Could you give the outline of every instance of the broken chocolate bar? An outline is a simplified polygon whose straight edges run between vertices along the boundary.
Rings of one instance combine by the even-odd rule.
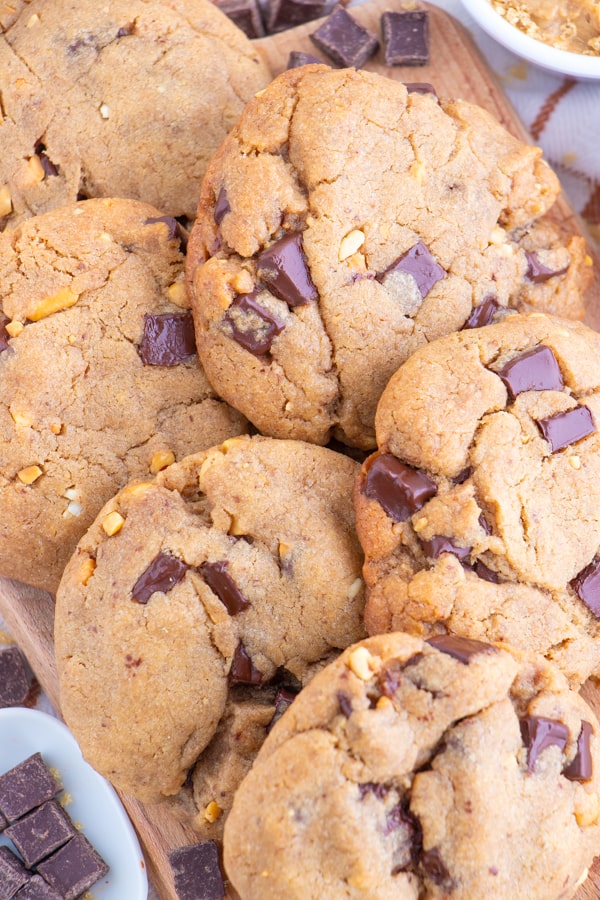
[[[269,33],[275,33],[299,25],[326,15],[332,8],[333,0],[270,0],[267,22],[267,29]]]
[[[82,833],[77,832],[67,843],[37,866],[38,873],[66,900],[73,900],[77,898],[108,873],[109,867],[99,854]]]
[[[286,68],[291,69],[310,64],[326,64],[321,60],[311,54],[300,51],[290,51]]]
[[[360,68],[377,51],[379,44],[377,37],[357,22],[350,14],[340,7],[335,10],[310,37],[311,41],[330,58],[340,66]]]
[[[225,896],[224,884],[219,863],[218,848],[214,841],[208,840],[169,852],[169,859],[173,872],[176,892],[179,900],[219,900]]]
[[[5,834],[13,843],[21,855],[27,867],[31,868],[55,851],[69,840],[75,833],[71,820],[55,800],[49,800],[6,828]]]
[[[429,19],[427,10],[416,10],[400,12],[385,12],[381,17],[381,25],[384,48],[385,62],[387,66],[412,65],[426,65],[429,60]]]
[[[39,753],[35,753],[4,774],[0,776],[0,809],[8,821],[12,822],[21,817],[36,807],[53,798],[59,790],[59,786],[51,772]]]

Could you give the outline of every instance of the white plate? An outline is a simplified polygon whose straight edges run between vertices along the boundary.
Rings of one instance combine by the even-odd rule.
[[[95,900],[147,900],[148,884],[145,863],[135,832],[113,787],[85,761],[75,740],[64,724],[54,717],[40,711],[17,707],[0,709],[0,775],[34,753],[39,751],[48,766],[58,771],[66,793],[73,799],[65,807],[73,821],[83,832],[110,867],[108,874],[90,889]],[[9,844],[8,840],[0,833],[0,844]]]

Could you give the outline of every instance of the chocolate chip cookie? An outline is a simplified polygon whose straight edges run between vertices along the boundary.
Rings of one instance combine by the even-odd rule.
[[[388,379],[409,354],[428,341],[512,306],[537,306],[581,316],[581,295],[592,274],[580,237],[564,246],[548,223],[536,231],[536,222],[554,201],[559,182],[540,156],[540,150],[517,141],[485,111],[466,102],[438,100],[432,93],[408,92],[404,85],[373,73],[308,66],[283,73],[247,105],[241,118],[212,161],[205,179],[187,258],[199,352],[208,377],[221,395],[248,416],[261,433],[325,444],[332,437],[366,450],[375,446],[373,420],[377,401]]]
[[[423,635],[446,632],[487,640],[504,640],[554,659],[575,686],[600,670],[600,408],[600,335],[581,324],[536,313],[510,316],[502,323],[446,336],[417,351],[392,377],[382,396],[375,416],[379,451],[364,462],[355,493],[358,533],[366,554],[365,577],[368,588],[366,622],[369,633],[402,630]]]
[[[245,900],[361,898],[367,900],[407,897],[513,900],[517,884],[519,897],[548,898],[570,897],[596,853],[600,836],[600,752],[597,720],[585,701],[570,689],[557,667],[540,658],[522,656],[508,647],[449,636],[422,639],[397,633],[374,637],[348,649],[304,689],[272,731],[237,794],[224,830],[224,862],[231,883]]]
[[[103,509],[68,564],[57,594],[55,641],[63,715],[90,763],[118,786],[148,802],[175,795],[229,712],[228,699],[242,700],[236,689],[304,679],[311,664],[363,636],[364,589],[360,575],[362,555],[355,531],[351,488],[360,466],[352,460],[327,448],[254,436],[231,439],[219,447],[189,457],[159,473],[154,481],[127,486]],[[271,707],[261,725],[264,729],[275,713],[272,692],[261,702]],[[218,794],[206,800],[221,807]]]
[[[246,420],[215,395],[199,365],[195,348],[193,324],[183,283],[183,259],[175,220],[163,217],[154,207],[135,200],[87,200],[32,218],[0,236],[0,496],[2,511],[0,526],[0,573],[54,592],[70,554],[103,505],[131,478],[149,476],[174,460],[246,430]]]
[[[228,17],[207,0],[110,0],[102,4],[87,0],[71,3],[31,0],[0,36],[0,70],[3,74],[0,131],[0,226],[12,227],[27,216],[38,214],[82,197],[133,197],[153,204],[166,215],[194,217],[200,186],[208,161],[238,117],[246,101],[267,84],[271,75],[262,57]]]

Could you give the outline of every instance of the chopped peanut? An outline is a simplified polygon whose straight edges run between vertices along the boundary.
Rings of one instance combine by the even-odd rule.
[[[19,426],[29,427],[33,424],[34,420],[33,415],[29,412],[15,411],[11,409],[10,412],[12,417],[15,424]]]
[[[24,327],[23,323],[16,320],[13,320],[5,325],[5,330],[10,336],[14,338],[18,336],[22,332]]]
[[[185,285],[183,282],[174,282],[168,287],[167,292],[168,297],[171,302],[176,305],[183,308],[187,308],[187,295]]]
[[[113,536],[121,530],[124,524],[125,520],[117,511],[112,511],[106,516],[102,522],[102,527],[108,536]]]
[[[359,678],[364,681],[370,680],[375,672],[371,665],[374,661],[372,656],[367,647],[359,646],[351,653],[348,659],[348,665],[352,672]]]
[[[343,261],[354,255],[363,244],[365,240],[365,236],[363,232],[357,229],[351,231],[341,239],[338,256],[339,261]]]
[[[204,818],[211,824],[217,820],[221,816],[223,811],[221,807],[214,801],[210,801],[204,810]]]
[[[79,294],[75,293],[70,287],[67,286],[62,288],[54,295],[44,298],[37,306],[33,312],[28,315],[29,320],[35,322],[40,320],[51,314],[73,306],[79,298]]]
[[[161,451],[158,451],[153,454],[150,464],[150,471],[152,474],[156,474],[160,471],[166,468],[175,462],[175,454],[169,450],[165,450]]]
[[[96,562],[92,557],[88,557],[82,564],[80,570],[80,580],[83,585],[87,585],[88,582],[93,574],[96,567]]]
[[[12,202],[10,190],[7,186],[0,187],[0,217],[8,216],[12,210]]]
[[[27,164],[27,170],[25,178],[25,182],[29,185],[36,184],[44,180],[46,174],[41,161],[37,154],[28,159]]]
[[[356,578],[350,586],[347,592],[347,597],[351,600],[355,599],[361,590],[363,586],[363,582],[361,578]]]
[[[17,474],[18,479],[24,484],[29,485],[35,482],[43,473],[43,471],[39,465],[31,465],[20,470]]]

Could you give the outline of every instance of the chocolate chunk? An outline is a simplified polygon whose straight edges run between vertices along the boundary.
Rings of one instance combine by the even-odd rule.
[[[268,734],[287,710],[297,695],[297,694],[283,687],[279,687],[277,690],[274,701],[275,711],[273,716],[266,729]]]
[[[378,50],[379,42],[376,36],[361,25],[348,13],[342,7],[338,7],[323,23],[315,32],[309,35],[312,42],[329,57],[340,66],[360,68]]]
[[[76,832],[74,836],[61,848],[37,866],[38,873],[66,900],[75,900],[109,872],[109,867],[96,850],[82,833]]]
[[[285,323],[280,320],[257,302],[258,290],[251,293],[236,295],[225,317],[225,321],[230,325],[232,338],[246,350],[257,356],[261,356],[270,352],[273,340],[285,328]]]
[[[487,294],[483,299],[480,304],[474,307],[471,313],[463,325],[461,330],[483,327],[490,324],[493,320],[495,314],[500,307],[500,305],[495,296],[491,294]]]
[[[565,776],[569,780],[582,782],[590,780],[593,774],[593,765],[590,747],[590,738],[593,733],[593,726],[588,722],[582,719],[581,726],[581,730],[577,742],[577,751],[575,756],[571,763],[562,771]]]
[[[454,886],[453,881],[438,849],[435,848],[423,853],[420,861],[426,877],[449,893],[453,891]]]
[[[168,857],[172,868],[177,896],[181,900],[219,900],[225,896],[225,887],[219,863],[218,848],[214,841],[208,840],[169,852]]]
[[[437,486],[425,473],[407,466],[391,454],[382,454],[377,456],[368,469],[365,484],[365,495],[369,498],[377,501],[394,521],[404,521],[424,506],[427,501],[437,493]]]
[[[289,55],[287,65],[286,67],[288,70],[310,64],[324,64],[322,60],[311,54],[300,51],[291,51]]]
[[[172,216],[166,216],[153,217],[146,219],[144,223],[147,225],[159,223],[163,223],[167,225],[168,229],[168,237],[170,240],[177,238],[183,249],[187,244],[187,233],[178,220]]]
[[[15,766],[7,772],[0,776],[0,809],[8,821],[12,822],[21,817],[31,810],[54,797],[59,790],[59,786],[40,753],[35,753]]]
[[[242,594],[228,571],[228,564],[225,560],[212,563],[206,562],[200,567],[203,577],[209,587],[217,596],[226,608],[229,614],[233,616],[250,606],[250,602]]]
[[[520,720],[520,725],[522,740],[527,749],[527,764],[530,771],[534,771],[536,762],[541,753],[550,746],[558,746],[563,752],[569,736],[568,728],[561,722],[550,718],[534,716],[528,716]]]
[[[49,158],[46,153],[46,147],[41,141],[37,141],[34,148],[36,154],[40,160],[43,169],[46,176],[51,177],[58,176],[60,169]]]
[[[573,589],[594,615],[596,618],[600,618],[600,560],[595,560],[587,566],[571,580],[570,585]]]
[[[381,17],[381,24],[386,66],[411,65],[426,65],[429,60],[429,15],[427,11],[416,10],[401,12],[384,12]]]
[[[75,830],[70,820],[56,800],[49,800],[6,828],[5,834],[14,844],[28,867],[32,867],[55,851],[75,834]]]
[[[7,317],[0,313],[0,353],[7,349],[9,345],[10,336],[6,329],[6,325],[10,321]]]
[[[377,799],[382,800],[386,798],[390,791],[390,786],[376,782],[366,782],[358,784],[360,799],[364,799],[368,795],[374,795]]]
[[[487,566],[480,560],[476,560],[472,565],[464,562],[462,564],[465,569],[472,571],[481,579],[493,583],[499,583],[499,577],[496,572],[495,572]]]
[[[246,34],[248,38],[253,39],[264,36],[265,32],[259,6],[257,0],[216,0],[215,5],[236,24],[237,27]]]
[[[337,693],[337,697],[341,712],[347,718],[349,718],[353,711],[352,699],[350,694],[340,689]]]
[[[422,82],[402,82],[409,93],[419,93],[421,94],[430,93],[437,97],[436,89],[430,83]]]
[[[251,659],[241,641],[237,645],[234,655],[229,675],[230,680],[232,684],[261,684],[263,680],[263,673],[256,669]]]
[[[596,429],[591,412],[587,406],[578,406],[568,411],[546,418],[538,420],[537,423],[543,436],[550,443],[552,454],[594,433]]]
[[[452,481],[456,484],[462,484],[471,476],[472,472],[471,467],[467,467],[461,471]]]
[[[23,657],[16,646],[0,650],[0,708],[23,705],[29,693],[30,679]]]
[[[378,280],[385,285],[386,278],[397,272],[402,272],[411,275],[414,279],[422,298],[426,296],[435,284],[446,276],[446,272],[443,268],[434,258],[425,244],[419,242],[397,259],[382,273],[378,276]]]
[[[390,699],[393,698],[401,683],[404,677],[404,670],[418,664],[423,658],[423,654],[419,652],[415,654],[405,661],[394,659],[390,660],[380,671],[378,678],[380,689],[382,694]]]
[[[132,590],[132,599],[142,604],[146,604],[154,592],[168,593],[173,587],[183,579],[189,567],[187,563],[172,554],[161,551],[153,560],[143,573],[139,576]]]
[[[226,188],[222,186],[216,199],[214,214],[214,220],[217,225],[220,225],[225,216],[231,211]]]
[[[528,263],[528,269],[525,276],[531,281],[535,283],[541,283],[546,281],[556,275],[561,275],[566,273],[568,269],[568,265],[558,270],[554,270],[549,268],[542,263],[536,253],[525,251],[525,255]]]
[[[148,314],[144,315],[144,331],[138,350],[140,357],[145,365],[162,366],[172,367],[188,359],[196,353],[196,348],[193,319],[190,311],[180,313]]]
[[[480,526],[487,536],[492,534],[492,530],[482,511],[478,518],[478,522]]]
[[[458,559],[462,559],[470,554],[472,548],[463,548],[453,545],[449,539],[443,536],[435,535],[429,540],[422,540],[421,544],[424,554],[431,558],[436,559],[443,553],[449,553],[456,556]]]
[[[434,636],[426,640],[427,643],[439,651],[456,659],[463,664],[468,664],[474,656],[482,653],[497,652],[495,648],[488,643],[473,639],[466,638],[454,635],[447,634]]]
[[[135,21],[132,21],[123,26],[118,29],[116,37],[118,39],[123,37],[132,35],[135,31]]]
[[[550,348],[544,345],[539,346],[510,360],[497,374],[503,382],[512,401],[518,394],[528,391],[554,390],[561,391],[564,387],[563,377],[554,353]]]
[[[325,15],[330,11],[334,0],[269,0],[269,10],[267,20],[267,29],[269,33],[275,33],[307,22]]]
[[[302,233],[294,233],[285,236],[260,253],[257,259],[257,270],[260,277],[266,282],[270,291],[276,296],[287,303],[291,307],[304,305],[318,298],[318,293],[311,279],[303,249]]]
[[[35,873],[31,878],[18,892],[15,896],[15,900],[63,900],[62,895],[56,891],[40,876]]]
[[[4,845],[0,847],[0,900],[10,900],[17,892],[28,880],[30,876],[22,861],[17,856],[8,846]]]

